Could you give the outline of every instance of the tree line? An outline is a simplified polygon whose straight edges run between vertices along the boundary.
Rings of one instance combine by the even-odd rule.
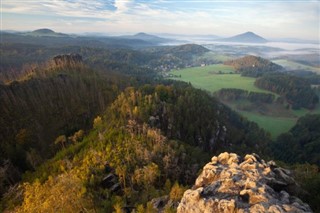
[[[235,68],[237,72],[241,73],[242,76],[257,77],[264,75],[266,73],[279,71],[283,69],[281,66],[274,63],[266,59],[260,57],[254,56],[249,55],[241,58],[228,61],[224,62],[225,65],[229,65],[234,67]]]
[[[311,87],[309,81],[302,78],[286,74],[277,73],[279,74],[269,74],[257,79],[255,82],[255,85],[260,88],[265,89],[277,93],[282,96],[284,96],[289,104],[291,104],[293,109],[298,109],[302,107],[309,109],[313,109],[318,102],[319,104],[319,98],[315,92]]]
[[[273,102],[275,99],[275,95],[270,93],[262,93],[244,90],[243,89],[227,88],[223,88],[216,92],[215,93],[215,94],[219,99],[227,101],[243,100],[247,100],[253,103],[273,103]]]

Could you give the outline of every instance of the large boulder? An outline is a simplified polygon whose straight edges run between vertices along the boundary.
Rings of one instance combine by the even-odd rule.
[[[248,212],[273,212],[277,213],[288,212],[312,212],[308,204],[303,203],[300,199],[289,194],[297,187],[295,182],[291,175],[290,171],[279,167],[272,161],[267,163],[256,154],[248,155],[242,158],[235,154],[226,152],[212,158],[210,163],[205,165],[202,172],[197,179],[193,188],[185,192],[177,210],[178,213],[196,213],[223,212],[227,213]]]

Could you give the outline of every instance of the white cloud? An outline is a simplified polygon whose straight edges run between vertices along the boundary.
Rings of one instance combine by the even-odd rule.
[[[176,0],[169,1],[163,0],[148,1],[128,0],[117,0],[113,1],[101,0],[80,0],[76,1],[64,0],[27,0],[23,1],[9,0],[2,0],[2,12],[6,13],[38,15],[39,18],[44,15],[54,17],[50,21],[51,25],[60,26],[60,30],[79,32],[82,30],[86,31],[129,32],[145,31],[148,32],[164,32],[198,34],[207,34],[230,35],[250,30],[267,37],[286,37],[291,34],[317,39],[319,32],[319,19],[320,15],[318,1],[298,1],[293,2],[283,1],[264,1],[259,3],[252,1],[244,1],[241,5],[236,2],[204,1],[199,1],[195,2],[189,1],[184,2]],[[84,21],[80,28],[78,23],[79,20]],[[65,19],[68,21],[61,23],[61,19]],[[70,23],[77,27],[71,28]],[[38,19],[35,23],[40,23]]]
[[[114,6],[117,8],[117,13],[122,13],[127,12],[130,8],[130,4],[134,2],[131,0],[115,0]]]

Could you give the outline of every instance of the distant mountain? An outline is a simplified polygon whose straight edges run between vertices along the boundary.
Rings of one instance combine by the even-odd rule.
[[[69,35],[61,33],[58,33],[50,29],[44,28],[42,29],[38,29],[31,32],[25,33],[23,34],[26,35],[40,37],[46,36],[51,37],[68,37]]]
[[[176,41],[172,39],[162,38],[157,36],[151,35],[144,33],[139,33],[134,35],[122,36],[102,36],[104,35],[96,36],[86,36],[74,35],[70,34],[58,33],[50,29],[43,28],[45,29],[40,29],[29,32],[10,33],[10,32],[1,31],[1,43],[6,42],[10,43],[14,43],[18,41],[22,43],[33,44],[42,44],[48,46],[74,45],[77,46],[81,43],[81,46],[100,47],[121,47],[125,48],[128,47],[139,48],[143,47],[156,46],[164,43]]]
[[[98,48],[115,48],[113,47],[122,48],[134,48],[154,46],[158,44],[139,39],[129,39],[118,37],[94,36],[80,36],[68,34],[58,33],[48,29],[41,29],[34,31],[30,32],[10,33],[5,32],[1,30],[1,39],[0,43],[20,43],[38,45],[44,45],[48,47],[60,47],[68,45],[69,46],[80,46]]]
[[[158,44],[161,43],[165,43],[173,40],[171,39],[169,39],[160,37],[153,35],[148,34],[141,32],[139,33],[138,33],[134,35],[123,36],[119,36],[119,38],[128,39],[136,39],[146,41],[152,43]]]
[[[52,31],[54,30],[48,29],[44,28],[46,29],[40,29],[32,31],[32,33],[45,34],[51,34],[56,32]]]
[[[247,33],[240,34],[229,38],[221,39],[219,41],[230,42],[234,42],[251,43],[265,43],[269,41],[260,36],[252,32],[245,32]]]

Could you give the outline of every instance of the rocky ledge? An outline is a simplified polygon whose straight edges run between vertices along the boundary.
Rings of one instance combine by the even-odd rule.
[[[277,213],[288,212],[312,212],[308,204],[303,203],[300,199],[289,194],[298,187],[291,175],[290,171],[279,167],[272,161],[267,163],[256,154],[248,155],[242,158],[235,154],[226,152],[212,158],[210,163],[205,165],[202,172],[196,181],[194,187],[185,192],[177,210],[178,213],[196,213],[223,212],[227,213],[254,212],[273,212]]]
[[[63,66],[65,65],[70,66],[80,64],[83,62],[82,57],[81,55],[77,54],[66,54],[62,55],[58,55],[53,58],[53,60],[52,60],[55,66]]]

